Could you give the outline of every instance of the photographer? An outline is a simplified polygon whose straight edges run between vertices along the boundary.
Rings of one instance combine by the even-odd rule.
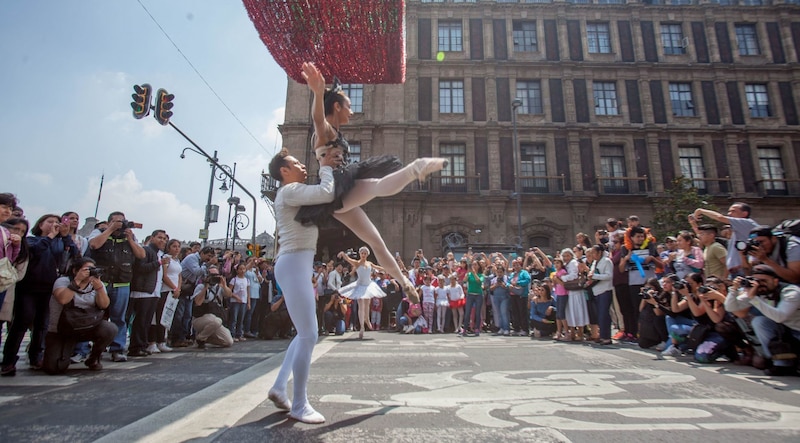
[[[752,307],[761,313],[752,319],[752,326],[759,341],[765,358],[772,359],[772,366],[767,375],[782,375],[792,373],[796,364],[796,357],[792,358],[790,354],[794,353],[800,340],[800,289],[797,285],[783,283],[775,270],[766,265],[755,265],[750,278],[739,277],[734,280],[725,301],[725,308],[731,312]],[[781,356],[790,358],[772,358],[778,350],[783,351]]]
[[[770,266],[781,280],[788,283],[796,284],[800,283],[800,241],[797,237],[786,234],[779,236],[774,235],[770,227],[762,225],[750,231],[748,241],[739,241],[735,243],[735,247],[742,256],[743,266],[747,269],[754,265],[761,264]]]
[[[100,358],[104,349],[110,344],[117,333],[117,328],[113,323],[100,319],[95,327],[77,332],[58,329],[63,310],[71,303],[77,308],[88,309],[95,307],[101,310],[108,308],[110,301],[98,270],[93,259],[81,257],[74,260],[68,271],[68,276],[59,277],[54,284],[50,306],[50,320],[45,342],[45,348],[43,364],[44,370],[49,374],[60,374],[66,371],[71,362],[70,357],[77,341],[92,341],[92,350],[88,358],[84,363],[90,370],[97,371],[102,369]]]
[[[232,293],[225,280],[220,274],[219,269],[213,265],[208,267],[208,274],[195,289],[193,295],[194,304],[192,312],[193,319],[192,325],[196,332],[196,340],[199,348],[203,349],[207,343],[223,347],[230,347],[233,343],[233,338],[230,331],[224,326],[226,315],[223,306],[223,299],[231,297]]]
[[[345,331],[345,326],[344,319],[347,309],[344,298],[337,292],[333,293],[329,302],[325,305],[323,314],[324,320],[324,334],[328,335],[332,329],[335,335],[343,335]]]
[[[116,211],[109,214],[107,229],[91,234],[89,238],[89,250],[86,254],[97,262],[97,266],[104,269],[104,277],[106,288],[110,301],[108,311],[110,319],[118,328],[117,335],[109,348],[112,361],[119,362],[128,361],[124,352],[127,339],[127,325],[125,317],[130,297],[130,284],[132,279],[134,259],[145,259],[146,254],[143,248],[137,242],[132,229],[136,224],[126,220],[124,213]]]
[[[661,353],[660,357],[669,356],[676,357],[681,356],[684,350],[684,343],[692,328],[697,323],[691,314],[688,303],[677,290],[685,290],[686,282],[680,279],[674,274],[669,274],[661,279],[662,287],[667,297],[667,306],[661,305],[660,309],[666,313],[665,321],[668,333],[670,338],[667,346]]]
[[[660,299],[663,291],[658,281],[655,277],[650,277],[640,289],[639,316],[639,326],[638,344],[640,348],[645,349],[653,347],[666,342],[668,337],[665,320],[665,313],[661,308]]]
[[[186,256],[181,262],[181,278],[182,286],[181,288],[179,302],[175,310],[173,322],[169,332],[171,347],[186,347],[192,345],[189,339],[191,335],[192,309],[192,298],[197,285],[201,283],[206,274],[206,264],[213,260],[216,254],[213,247],[207,246],[200,250]]]
[[[285,303],[284,295],[279,286],[278,293],[270,306],[270,312],[265,319],[265,327],[262,329],[263,333],[261,337],[266,340],[270,340],[274,338],[290,338],[293,326],[292,321]]]

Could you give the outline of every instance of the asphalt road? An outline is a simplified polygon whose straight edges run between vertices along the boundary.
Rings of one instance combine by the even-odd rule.
[[[314,352],[309,389],[310,402],[328,419],[324,425],[306,425],[290,420],[265,399],[289,341],[246,341],[228,349],[186,350],[115,363],[104,361],[105,370],[95,374],[76,364],[65,376],[49,376],[20,367],[17,377],[0,377],[0,442],[69,441],[227,442],[300,441],[353,442],[456,442],[515,441],[630,442],[655,441],[800,442],[800,377],[766,377],[759,371],[730,364],[696,365],[687,358],[656,360],[656,353],[628,345],[599,348],[585,344],[552,342],[519,337],[458,337],[452,334],[416,336],[370,331],[362,341],[353,333],[321,338]]]

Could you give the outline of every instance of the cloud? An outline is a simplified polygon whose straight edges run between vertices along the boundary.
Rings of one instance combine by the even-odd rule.
[[[118,210],[124,212],[129,220],[143,223],[143,229],[136,235],[141,239],[155,229],[164,229],[173,238],[190,241],[198,238],[198,231],[203,225],[204,214],[202,210],[180,201],[176,195],[170,191],[155,189],[146,189],[142,183],[138,180],[134,171],[130,170],[124,174],[105,179],[103,186],[98,218],[104,219],[108,213]],[[92,179],[89,184],[81,207],[94,206],[99,186],[99,179]]]
[[[22,180],[26,181],[33,182],[40,186],[46,186],[50,185],[53,181],[53,176],[47,173],[31,172],[18,172],[17,174]]]

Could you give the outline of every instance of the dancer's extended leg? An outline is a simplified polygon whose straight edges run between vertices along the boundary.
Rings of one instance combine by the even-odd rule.
[[[343,200],[343,207],[335,213],[345,213],[368,202],[377,197],[385,197],[394,195],[400,192],[410,183],[415,180],[422,180],[431,173],[443,169],[447,164],[447,160],[442,158],[419,158],[403,168],[382,178],[357,180],[352,190],[347,193]]]
[[[408,279],[404,277],[396,261],[386,246],[385,243],[377,229],[368,217],[361,207],[356,207],[346,212],[336,212],[332,215],[347,227],[371,248],[377,259],[378,263],[382,267],[403,286],[404,293],[415,302],[418,302],[418,296],[413,286]]]

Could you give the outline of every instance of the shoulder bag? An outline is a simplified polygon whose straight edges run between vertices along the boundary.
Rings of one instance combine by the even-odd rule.
[[[90,330],[98,325],[103,321],[104,311],[93,304],[90,308],[80,308],[74,305],[74,299],[62,307],[62,312],[58,324],[57,329],[60,334],[75,334]]]

